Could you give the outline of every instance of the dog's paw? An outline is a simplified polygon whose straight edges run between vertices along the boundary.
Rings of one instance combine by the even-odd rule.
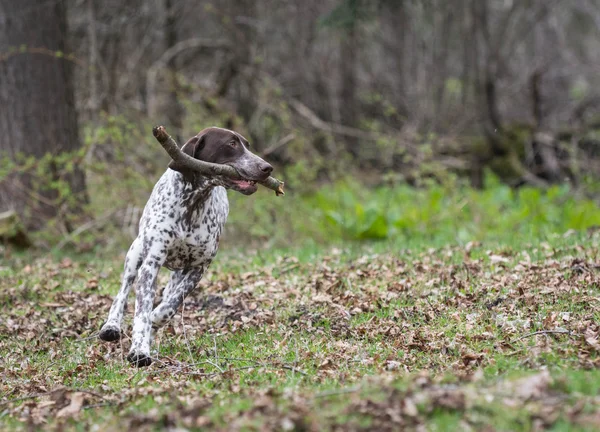
[[[127,360],[133,365],[139,367],[144,367],[149,366],[152,362],[150,355],[142,353],[132,352],[130,352],[127,357]]]
[[[106,324],[100,329],[99,337],[101,340],[111,342],[120,340],[121,336],[121,332],[119,328],[113,325]]]

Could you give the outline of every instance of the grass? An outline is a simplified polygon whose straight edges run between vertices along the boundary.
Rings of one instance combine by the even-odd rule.
[[[506,232],[521,237],[520,243],[530,242],[538,243],[550,236],[570,230],[583,230],[600,225],[600,210],[595,202],[577,193],[567,185],[554,186],[545,191],[529,187],[514,189],[502,184],[491,174],[486,177],[486,189],[474,190],[458,179],[442,184],[433,184],[425,188],[413,188],[405,184],[384,185],[370,189],[353,177],[322,188],[315,193],[303,194],[292,189],[289,197],[275,199],[269,194],[258,194],[250,198],[233,195],[230,219],[230,234],[237,242],[242,237],[269,246],[284,247],[292,241],[296,244],[312,239],[321,245],[342,240],[346,241],[367,240],[400,242],[405,248],[436,247],[448,244],[466,244],[471,241],[506,242]]]
[[[118,289],[124,255],[96,249],[91,253],[52,252],[33,256],[5,251],[5,259],[0,265],[0,376],[0,428],[4,430],[36,429],[103,430],[162,430],[175,427],[191,430],[417,430],[597,430],[600,424],[599,254],[600,234],[593,229],[597,208],[562,191],[506,197],[505,191],[449,193],[427,214],[422,200],[438,193],[417,190],[405,213],[421,212],[422,222],[402,233],[392,203],[384,213],[387,236],[376,242],[350,241],[365,232],[383,232],[364,228],[369,223],[340,204],[346,222],[336,230],[325,217],[326,206],[306,206],[307,220],[322,221],[314,230],[329,230],[330,237],[304,241],[297,248],[235,248],[239,243],[226,243],[201,285],[157,339],[157,360],[148,369],[134,369],[125,360],[130,340],[108,345],[94,338]],[[462,221],[450,221],[460,203],[471,208]],[[466,224],[476,206],[485,216]],[[234,216],[230,236],[243,227]],[[305,196],[291,206],[322,199]],[[126,335],[132,326],[130,313],[125,322]],[[535,209],[536,216],[527,216],[522,208]],[[515,228],[516,214],[521,214],[522,224]],[[166,281],[166,271],[159,276],[161,287]],[[466,234],[456,236],[462,222]],[[497,217],[502,206],[507,218]]]

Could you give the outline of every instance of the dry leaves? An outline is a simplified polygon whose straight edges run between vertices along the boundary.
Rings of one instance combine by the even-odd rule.
[[[59,418],[72,417],[78,414],[81,410],[84,404],[85,394],[81,392],[75,392],[70,394],[69,401],[68,405],[67,405],[62,408],[56,413],[56,417]]]
[[[599,336],[600,330],[597,325],[592,325],[587,327],[584,334],[585,341],[594,349],[597,351],[600,351],[600,340]]]
[[[527,252],[493,251],[478,259],[472,244],[465,250],[446,248],[417,255],[367,255],[344,262],[337,253],[307,265],[286,257],[271,265],[238,273],[214,270],[157,339],[165,351],[149,370],[139,374],[124,363],[129,341],[125,339],[122,344],[101,344],[92,338],[75,344],[65,343],[95,334],[112,302],[102,287],[118,285],[120,262],[107,274],[90,271],[90,267],[67,259],[57,263],[43,259],[26,264],[19,275],[0,281],[0,301],[7,306],[0,321],[0,393],[8,415],[37,425],[81,417],[82,409],[109,404],[112,414],[131,409],[120,425],[128,429],[171,427],[218,429],[210,413],[221,396],[247,398],[251,403],[242,413],[224,413],[221,421],[234,431],[259,422],[267,430],[359,429],[362,419],[369,417],[377,430],[419,429],[439,410],[460,413],[464,428],[479,427],[469,414],[480,404],[500,403],[512,408],[531,410],[532,420],[552,425],[558,415],[545,412],[540,405],[590,424],[598,421],[594,414],[579,412],[557,396],[550,373],[538,371],[556,361],[574,368],[595,368],[599,366],[600,328],[594,320],[599,307],[600,290],[595,249],[543,250],[545,258],[534,262]],[[366,376],[376,377],[364,385],[373,395],[355,391],[344,393],[342,410],[353,422],[337,424],[334,415],[328,416],[328,398],[315,397],[314,386],[325,384],[349,388],[365,381]],[[99,384],[95,394],[76,388],[51,390],[57,382],[80,382],[98,373],[99,368],[116,368],[126,387],[117,391],[112,383]],[[495,370],[497,358],[520,369],[535,371],[525,378],[490,383],[481,370]],[[245,342],[244,335],[253,335],[248,359],[226,360],[228,347]],[[131,414],[136,403],[147,396],[170,409]],[[455,384],[442,384],[437,378],[452,375]],[[409,384],[401,391],[394,386],[395,379]],[[249,380],[257,373],[269,380]],[[209,335],[208,346],[196,346]],[[559,329],[570,334],[543,333]],[[217,352],[220,371],[213,366]],[[498,375],[510,371],[498,366]],[[11,404],[8,399],[27,398]]]

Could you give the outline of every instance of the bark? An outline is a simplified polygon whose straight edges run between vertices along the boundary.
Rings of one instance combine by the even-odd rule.
[[[166,105],[164,111],[167,115],[167,120],[170,126],[175,129],[175,134],[180,140],[183,127],[182,119],[184,118],[185,111],[183,105],[180,103],[178,95],[179,91],[179,84],[177,76],[178,70],[178,64],[177,60],[174,56],[168,63],[167,76],[167,81],[168,91]],[[164,33],[165,45],[167,50],[176,45],[178,41],[177,22],[177,17],[173,0],[165,0],[165,26]]]
[[[434,56],[434,63],[436,66],[434,76],[434,82],[436,82],[433,124],[437,127],[440,125],[440,121],[443,116],[445,99],[446,82],[448,78],[448,68],[449,48],[450,38],[446,36],[452,33],[452,24],[454,21],[454,13],[455,6],[446,9],[440,8],[441,31],[435,36],[437,52]]]
[[[532,111],[532,115],[534,120],[534,124],[536,129],[540,129],[542,127],[543,117],[542,102],[541,89],[542,73],[537,69],[532,75],[530,80],[531,86]]]
[[[98,87],[98,42],[96,24],[96,19],[93,0],[87,0],[87,14],[88,28],[89,50],[89,102],[88,106],[90,114],[92,120],[96,117],[100,102]]]
[[[73,62],[65,56],[69,51],[66,43],[67,27],[65,2],[61,0],[48,2],[0,0],[0,52],[8,52],[18,46],[19,53],[0,60],[0,104],[4,109],[0,110],[0,159],[7,158],[12,161],[20,154],[38,159],[49,153],[54,156],[79,149],[81,144],[78,138],[78,123],[75,107],[73,83]],[[28,228],[41,228],[49,220],[61,214],[68,230],[68,217],[81,211],[81,204],[87,200],[84,174],[76,165],[73,171],[65,173],[64,167],[49,163],[44,173],[27,173],[18,171],[0,180],[0,211],[12,209],[18,213]],[[71,189],[71,195],[68,200],[59,199],[59,193],[48,185],[60,178],[67,181]],[[53,54],[44,54],[35,48],[42,48]]]
[[[352,23],[343,33],[340,48],[340,94],[339,98],[340,102],[340,117],[342,125],[349,127],[355,128],[358,122],[356,92],[357,85],[356,78],[357,33],[356,24]],[[358,158],[360,153],[359,148],[359,141],[354,138],[350,137],[346,139],[348,152],[355,158]]]

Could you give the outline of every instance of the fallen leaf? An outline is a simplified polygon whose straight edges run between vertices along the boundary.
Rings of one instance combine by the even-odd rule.
[[[402,406],[403,404],[402,410],[404,414],[410,417],[416,417],[418,414],[418,410],[416,405],[412,399],[407,397],[402,402]]]
[[[598,330],[595,330],[591,327],[587,327],[584,334],[585,341],[593,348],[597,351],[600,351],[600,347],[599,334]]]
[[[85,394],[81,392],[75,392],[70,395],[70,403],[66,406],[57,412],[56,416],[57,418],[72,417],[79,413],[82,407],[84,402]]]
[[[386,368],[388,371],[392,371],[400,369],[402,365],[400,362],[392,360],[388,360],[386,363]]]
[[[549,387],[552,381],[552,380],[548,371],[544,371],[535,375],[520,379],[513,382],[509,385],[509,389],[512,390],[512,394],[517,398],[525,401],[526,400],[540,398]]]
[[[505,263],[509,262],[509,259],[505,257],[498,255],[492,255],[488,258],[490,258],[491,263],[495,264],[500,263]]]

